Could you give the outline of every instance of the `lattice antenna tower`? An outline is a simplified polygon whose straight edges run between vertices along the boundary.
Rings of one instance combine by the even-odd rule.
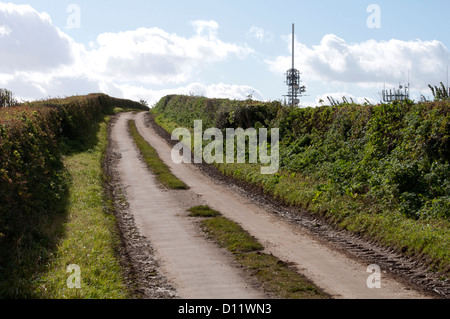
[[[405,101],[410,99],[410,90],[409,75],[409,71],[408,74],[408,84],[406,85],[399,84],[399,88],[397,89],[391,89],[387,90],[385,87],[382,92],[382,96],[383,102],[388,103],[396,101]]]
[[[285,96],[288,97],[288,104],[294,106],[298,106],[300,102],[299,98],[303,96],[302,94],[306,92],[306,86],[301,86],[301,74],[299,70],[295,69],[295,26],[296,25],[292,24],[292,68],[287,71],[286,76],[286,83],[288,87],[288,94]]]

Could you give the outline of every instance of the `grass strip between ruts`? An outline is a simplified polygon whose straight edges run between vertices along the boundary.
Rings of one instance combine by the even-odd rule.
[[[167,165],[163,163],[155,149],[140,135],[138,131],[134,120],[128,120],[128,127],[133,139],[151,172],[155,175],[157,179],[161,184],[170,189],[188,189],[188,186],[174,175],[172,173]]]
[[[292,267],[271,254],[263,253],[264,247],[238,224],[223,216],[218,212],[206,206],[197,206],[189,209],[189,216],[204,218],[201,222],[202,229],[209,237],[221,247],[225,248],[233,254],[237,262],[245,268],[251,275],[256,277],[262,285],[264,290],[268,293],[284,299],[326,299],[330,297],[323,292],[306,278],[299,273]]]

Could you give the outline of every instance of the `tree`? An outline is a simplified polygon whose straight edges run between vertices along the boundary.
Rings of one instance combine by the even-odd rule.
[[[0,89],[0,107],[9,107],[14,106],[19,104],[17,100],[14,98],[14,94],[10,91],[6,89]]]
[[[148,107],[148,102],[142,99],[140,101],[141,106],[142,105]]]

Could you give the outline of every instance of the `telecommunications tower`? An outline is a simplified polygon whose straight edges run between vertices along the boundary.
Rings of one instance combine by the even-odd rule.
[[[301,95],[306,92],[306,86],[301,86],[301,74],[299,70],[295,69],[295,65],[294,61],[295,55],[295,26],[296,25],[292,24],[292,68],[286,72],[286,83],[288,86],[288,92],[287,96],[289,105],[294,106],[298,106],[300,102],[299,98],[304,95]]]
[[[397,101],[405,101],[410,99],[410,86],[411,88],[409,77],[410,79],[410,73],[408,70],[408,84],[406,85],[399,84],[399,88],[397,89],[391,89],[387,90],[385,86],[383,90],[382,91],[382,98],[383,102],[388,103],[394,102]]]
[[[383,102],[388,103],[390,103],[396,101],[404,101],[409,100],[410,96],[410,85],[403,85],[399,84],[399,88],[397,89],[391,89],[387,90],[385,87],[382,92],[382,96]]]

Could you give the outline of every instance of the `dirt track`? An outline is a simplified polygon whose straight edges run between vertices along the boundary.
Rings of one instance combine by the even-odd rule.
[[[384,269],[381,275],[381,289],[368,289],[366,281],[370,274],[367,271],[368,263],[359,261],[315,238],[307,229],[267,211],[267,206],[259,205],[235,189],[204,175],[194,164],[177,165],[170,160],[171,146],[151,127],[145,126],[145,112],[135,115],[128,113],[120,115],[111,128],[111,136],[113,151],[116,155],[117,182],[121,184],[132,215],[139,232],[149,240],[162,280],[169,293],[158,296],[165,297],[174,295],[184,298],[232,298],[236,299],[253,298],[267,298],[268,296],[258,290],[258,285],[237,268],[228,254],[206,240],[201,234],[194,221],[187,217],[186,209],[195,205],[207,204],[229,218],[239,223],[265,246],[266,250],[286,262],[293,264],[305,275],[334,298],[386,299],[426,298],[430,296],[395,280]],[[169,191],[161,189],[140,159],[138,153],[127,131],[127,119],[135,119],[139,132],[158,152],[163,161],[170,167],[173,173],[191,188],[187,191]]]
[[[249,298],[255,299],[266,297],[256,289],[252,285],[237,268],[232,266],[231,259],[214,245],[201,236],[194,222],[187,215],[187,209],[193,206],[203,204],[202,200],[189,191],[168,191],[161,188],[140,158],[138,151],[135,147],[131,138],[127,132],[127,120],[135,117],[130,114],[124,114],[118,119],[111,132],[111,136],[117,147],[116,151],[122,155],[117,167],[130,209],[134,217],[136,224],[142,235],[148,238],[153,248],[156,259],[160,262],[162,274],[168,279],[175,289],[178,297],[200,299],[209,298],[236,298],[240,299]],[[141,129],[141,122],[137,125]]]

